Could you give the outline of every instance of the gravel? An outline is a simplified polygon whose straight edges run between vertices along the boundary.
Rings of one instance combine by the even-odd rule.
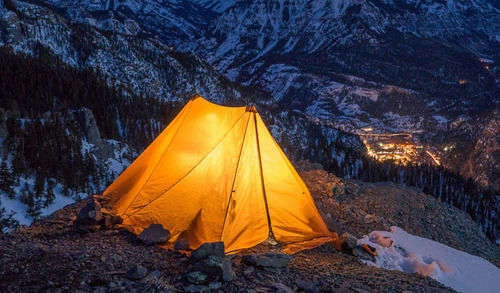
[[[490,241],[468,214],[452,206],[440,202],[433,197],[423,193],[417,189],[388,182],[370,183],[353,180],[346,180],[340,179],[322,170],[300,172],[300,174],[311,191],[319,210],[326,216],[326,221],[334,221],[340,236],[343,232],[348,232],[359,238],[368,233],[375,230],[388,230],[392,226],[397,226],[409,233],[437,241],[449,246],[486,259],[497,266],[500,266],[500,247]]]

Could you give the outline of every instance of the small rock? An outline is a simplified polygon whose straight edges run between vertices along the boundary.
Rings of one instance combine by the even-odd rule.
[[[233,281],[236,277],[236,275],[232,268],[232,263],[230,259],[228,258],[224,258],[223,263],[223,278],[224,282],[228,282]]]
[[[161,275],[159,271],[157,270],[155,270],[153,271],[147,275],[146,279],[150,280],[154,279],[158,279],[160,276]]]
[[[250,266],[246,268],[243,272],[243,274],[247,276],[252,274],[255,270],[256,269],[252,266]]]
[[[174,248],[174,250],[181,250],[185,251],[189,250],[189,244],[187,240],[185,239],[180,239],[175,243]]]
[[[351,250],[352,254],[353,255],[361,259],[370,261],[375,262],[375,256],[374,256],[366,251],[365,249],[360,246],[358,246]]]
[[[222,287],[222,283],[218,282],[210,282],[209,284],[209,288],[212,290],[216,290]]]
[[[346,233],[344,233],[342,237],[346,239],[342,242],[341,247],[343,251],[350,252],[357,246],[357,238],[350,234]]]
[[[93,293],[107,293],[108,291],[106,287],[98,287],[94,289]]]
[[[78,224],[74,226],[74,230],[79,232],[82,233],[91,233],[99,231],[101,228],[101,226],[99,225],[82,225]]]
[[[203,244],[198,248],[192,252],[191,257],[192,259],[197,260],[205,258],[211,255],[217,256],[220,257],[224,257],[225,253],[224,242],[214,242],[212,243],[205,243]]]
[[[171,235],[169,231],[163,228],[164,227],[160,224],[151,224],[148,228],[144,229],[138,236],[139,239],[147,246],[158,244],[162,244],[166,242],[170,239]]]
[[[192,285],[186,286],[182,289],[186,292],[210,292],[210,288],[206,286],[196,285],[190,284]]]
[[[353,291],[359,293],[370,293],[369,291],[364,289],[358,288],[354,288]]]
[[[108,229],[109,229],[116,225],[121,224],[123,223],[123,219],[119,216],[112,215],[108,214],[103,214],[103,218],[101,221],[103,228]]]
[[[207,282],[208,280],[208,275],[203,273],[199,271],[191,271],[193,272],[189,272],[186,276],[186,278],[190,283],[197,284],[203,284]]]
[[[219,280],[221,279],[226,282],[233,281],[236,277],[236,275],[232,268],[232,263],[230,257],[222,257],[211,255],[197,263],[193,265],[193,269],[209,274],[212,280]]]
[[[273,283],[272,286],[275,289],[274,292],[281,293],[293,293],[293,290],[289,287],[283,284],[279,283]]]
[[[127,278],[132,280],[136,280],[143,279],[147,274],[147,269],[139,265],[134,265],[127,273]]]
[[[319,288],[312,282],[299,279],[295,282],[298,288],[306,292],[307,293],[312,293],[319,292]]]
[[[243,258],[244,261],[249,264],[262,267],[268,267],[275,268],[286,267],[293,257],[289,255],[285,254],[279,254],[268,253],[264,254],[253,254],[245,255]]]

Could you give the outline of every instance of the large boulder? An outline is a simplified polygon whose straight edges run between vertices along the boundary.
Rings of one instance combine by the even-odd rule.
[[[243,260],[248,264],[256,266],[265,267],[275,268],[286,267],[293,257],[290,255],[284,254],[267,253],[263,254],[251,254],[243,256]]]
[[[144,229],[138,236],[139,239],[147,246],[158,244],[163,244],[167,242],[170,238],[171,237],[171,233],[160,224],[151,224],[148,228]]]
[[[76,221],[78,224],[87,225],[99,225],[99,223],[102,219],[103,215],[102,217],[101,207],[100,203],[94,199],[92,199],[88,204],[81,209],[77,217]]]
[[[95,199],[91,199],[88,204],[83,207],[80,211],[73,225],[73,230],[83,233],[95,232],[101,229],[101,223],[103,216],[101,210],[101,205]]]
[[[206,258],[211,255],[217,256],[220,257],[224,257],[225,255],[225,251],[224,242],[213,242],[211,243],[205,243],[200,246],[200,247],[193,251],[191,255],[191,259],[196,260],[198,260]]]
[[[222,279],[223,281],[228,282],[234,280],[236,276],[232,268],[232,262],[230,257],[222,257],[211,255],[206,258],[200,261],[193,266],[193,269],[199,271],[209,274],[212,278],[212,280],[218,280]]]

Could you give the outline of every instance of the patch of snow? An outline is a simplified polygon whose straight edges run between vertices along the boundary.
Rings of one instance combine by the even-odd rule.
[[[13,187],[16,197],[12,198],[9,198],[6,193],[0,192],[0,199],[2,206],[6,209],[8,213],[14,212],[13,218],[18,221],[22,225],[30,225],[33,220],[27,213],[27,206],[22,203],[19,198],[22,188],[24,188],[25,184],[31,189],[33,189],[35,180],[34,176],[28,177],[21,176],[19,179],[19,184]],[[69,204],[74,203],[75,199],[71,197],[67,196],[63,193],[64,187],[60,183],[54,186],[53,190],[55,197],[53,202],[47,207],[40,210],[42,216],[46,216],[51,214],[55,211]],[[79,194],[74,194],[75,198],[86,196],[87,195],[81,193]]]
[[[88,153],[90,153],[92,149],[94,146],[95,145],[91,144],[84,138],[85,139],[82,139],[81,153],[83,156]]]
[[[494,62],[493,60],[485,58],[479,58],[480,62],[493,64]]]
[[[41,210],[41,216],[46,216],[51,214],[57,210],[62,208],[67,205],[71,204],[75,202],[75,199],[71,197],[66,196],[63,192],[64,188],[62,184],[57,184],[54,188],[53,190],[55,195],[54,201],[48,207]],[[74,196],[81,198],[82,198],[88,195],[87,194],[81,193]]]
[[[437,123],[440,123],[445,124],[449,122],[449,120],[442,116],[438,115],[433,115],[435,116],[431,116],[437,121],[439,122]]]
[[[367,98],[372,101],[375,102],[377,101],[379,96],[379,92],[377,90],[371,89],[366,88],[356,87],[353,91],[352,93],[359,96]]]
[[[367,244],[376,248],[377,254],[375,263],[367,262],[370,264],[382,268],[420,274],[431,277],[445,285],[461,292],[497,292],[500,287],[500,269],[484,259],[455,249],[435,241],[410,234],[400,228],[393,226],[390,232],[384,231],[374,231],[358,240],[358,244]]]

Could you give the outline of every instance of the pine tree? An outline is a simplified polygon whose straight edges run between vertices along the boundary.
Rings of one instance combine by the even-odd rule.
[[[0,234],[2,234],[8,231],[9,229],[13,229],[19,226],[19,222],[16,220],[14,218],[15,213],[13,212],[8,213],[7,211],[2,205],[1,200],[0,202]]]
[[[13,174],[9,169],[7,165],[5,158],[0,165],[0,190],[1,190],[7,193],[9,198],[14,198],[14,192],[12,188],[13,185],[15,185],[15,178]]]
[[[48,207],[55,199],[55,195],[54,190],[55,184],[54,180],[50,179],[48,180],[47,181],[46,193],[45,197],[44,208]]]

